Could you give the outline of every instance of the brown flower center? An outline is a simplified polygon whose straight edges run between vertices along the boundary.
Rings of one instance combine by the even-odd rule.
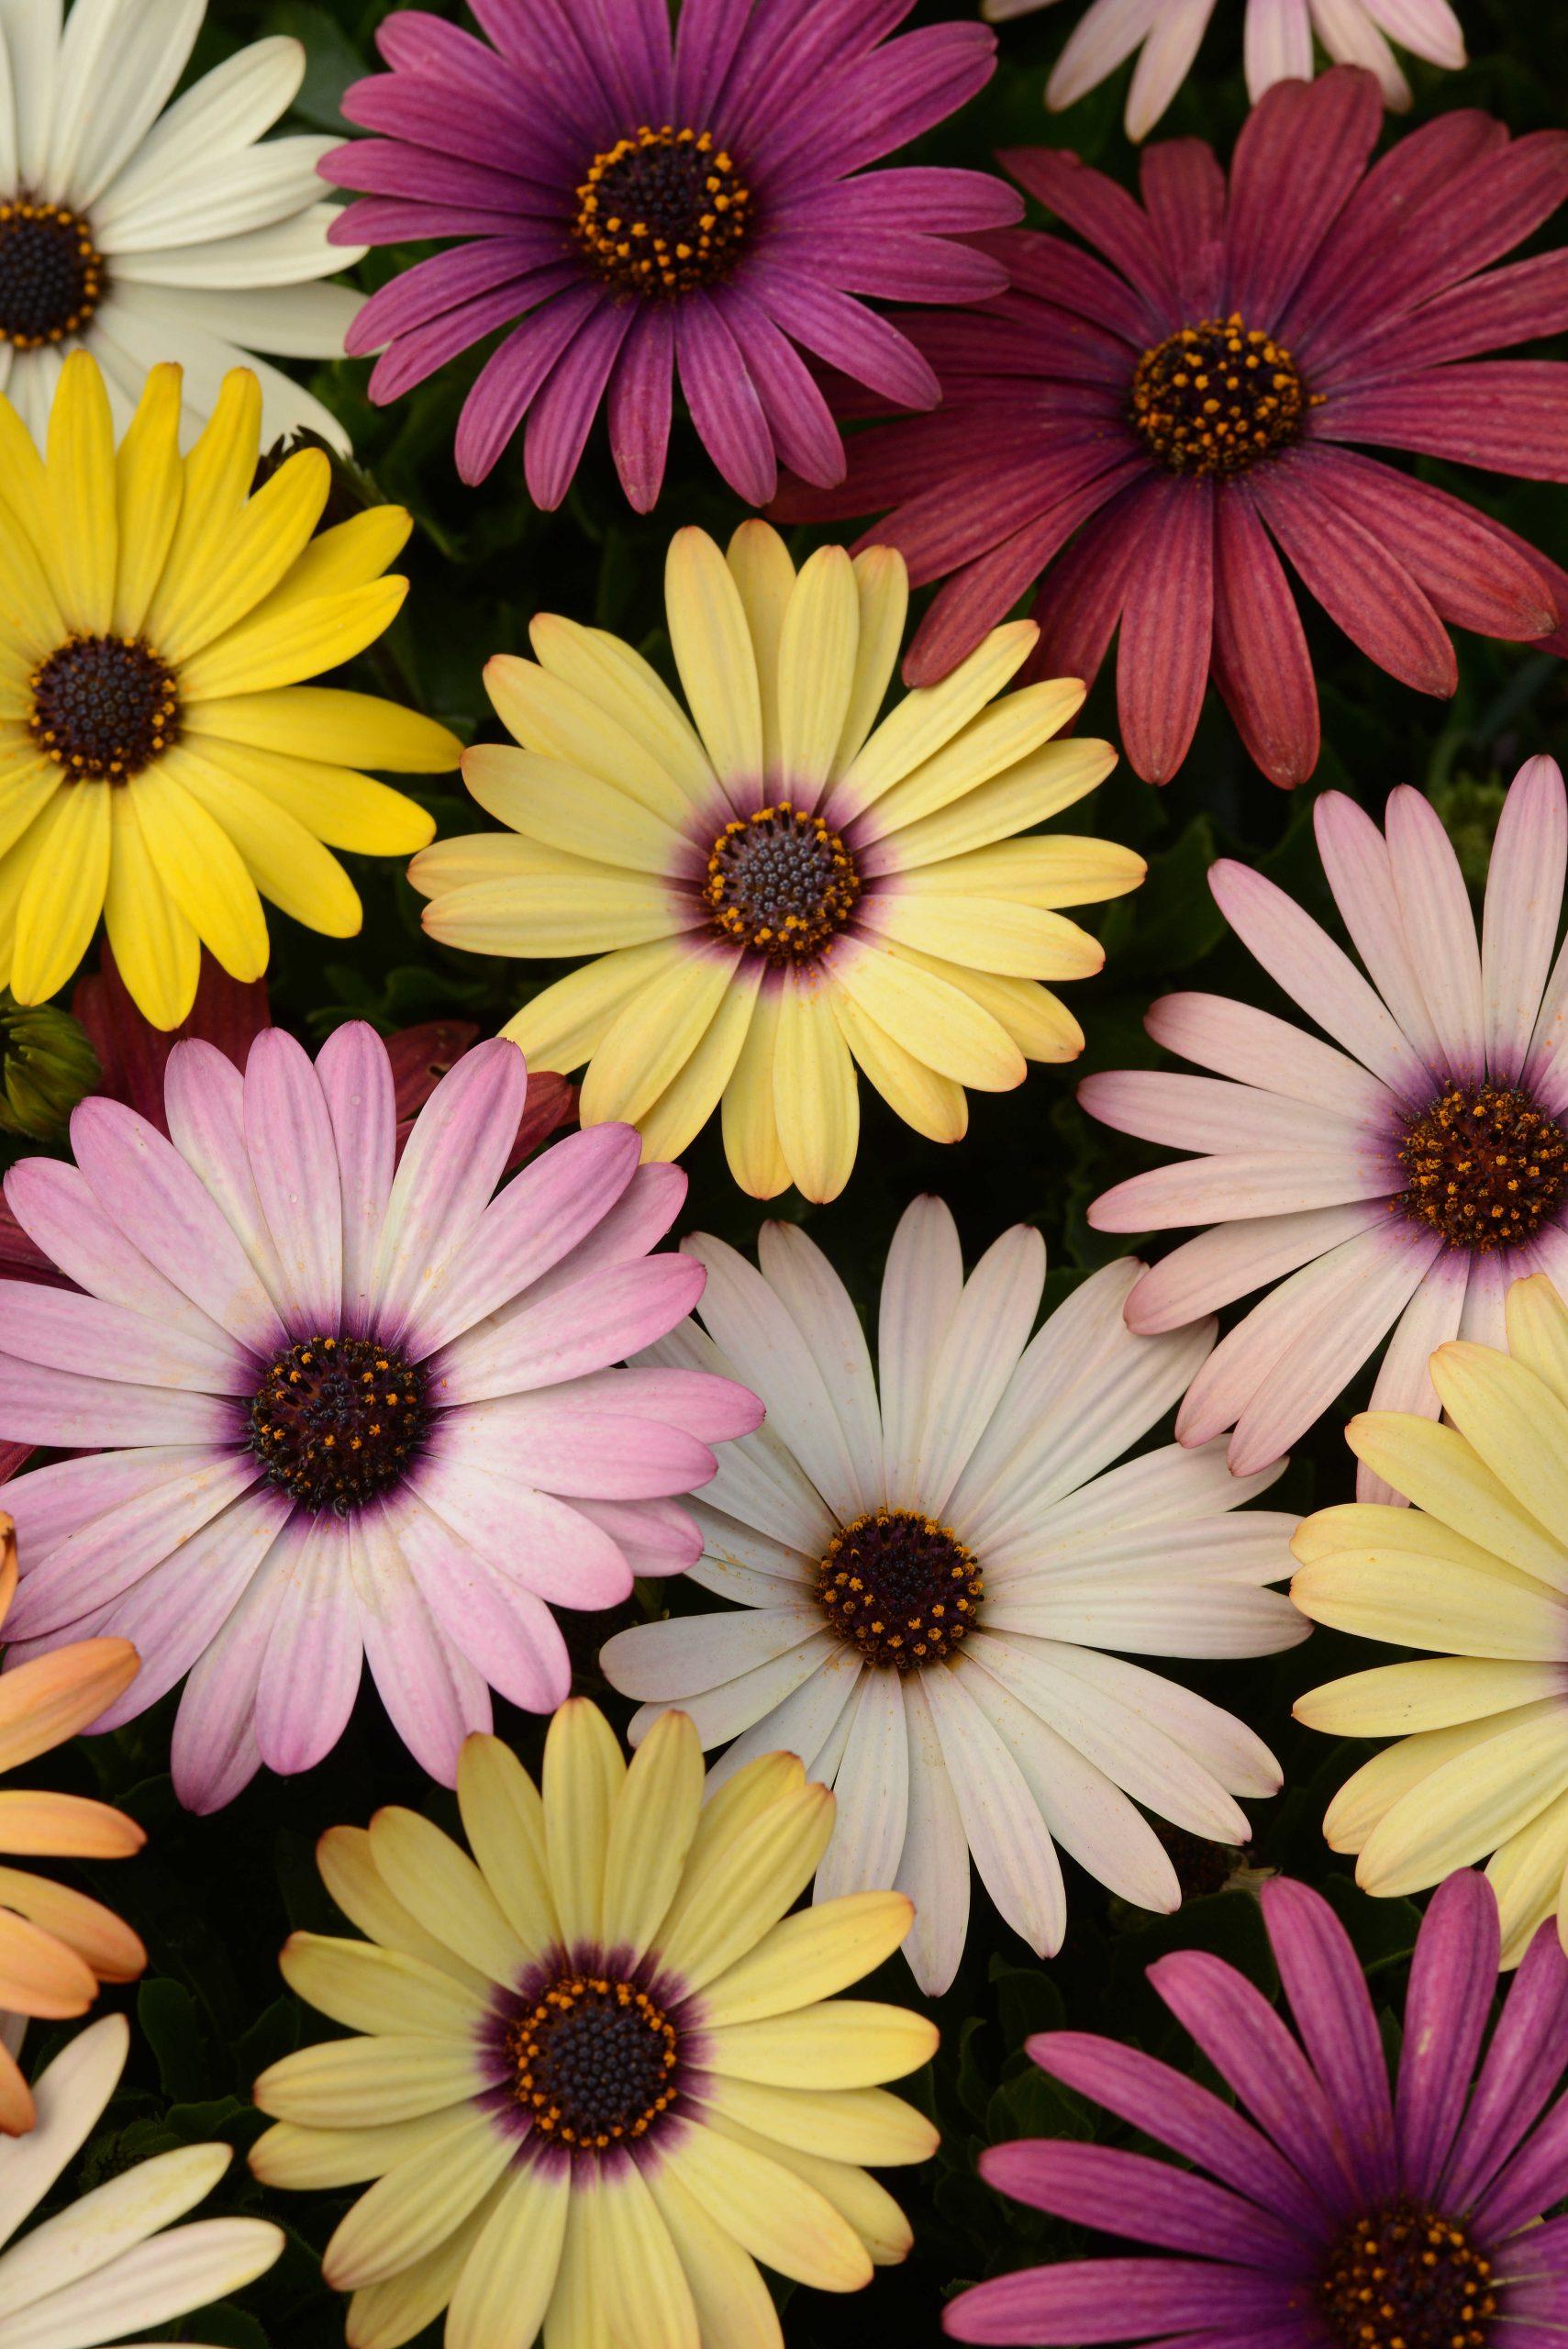
[[[595,157],[577,193],[578,206],[573,234],[598,274],[620,291],[669,299],[722,279],[732,270],[754,217],[751,193],[739,179],[734,161],[708,130],[643,126]]]
[[[416,1453],[428,1417],[419,1369],[366,1338],[323,1336],[297,1343],[272,1363],[251,1405],[250,1446],[267,1468],[268,1477],[308,1510],[347,1516],[401,1480]]]
[[[1332,2333],[1348,2349],[1484,2349],[1496,2306],[1491,2266],[1462,2229],[1429,2209],[1401,2199],[1374,2210],[1348,2228],[1331,2252],[1318,2285],[1319,2306]]]
[[[644,2135],[676,2099],[679,2054],[676,2029],[645,1990],[623,1979],[573,1972],[562,1976],[506,2032],[506,2049],[516,2071],[511,2093],[538,2130],[565,2147],[597,2153]]]
[[[1171,473],[1192,475],[1239,473],[1296,441],[1309,407],[1321,404],[1322,395],[1309,395],[1291,353],[1261,329],[1248,328],[1237,313],[1226,319],[1210,318],[1182,329],[1143,353],[1137,363],[1130,392],[1129,417],[1158,462]]]
[[[82,329],[92,317],[105,290],[105,270],[86,219],[61,206],[18,196],[0,204],[0,340],[23,351],[56,343]]]
[[[949,1529],[929,1517],[905,1510],[880,1510],[864,1515],[836,1533],[818,1570],[816,1596],[830,1628],[873,1665],[906,1672],[942,1659],[953,1652],[974,1621],[984,1589],[984,1577],[975,1557]]]
[[[861,894],[861,883],[852,856],[840,837],[819,818],[782,801],[746,818],[732,819],[718,835],[709,857],[703,894],[716,929],[728,940],[783,964],[817,955],[846,924]]]
[[[33,706],[27,723],[40,749],[73,779],[95,776],[122,783],[146,767],[177,738],[179,698],[174,672],[140,639],[80,635],[70,640],[33,670],[29,682]]]
[[[1521,1089],[1489,1085],[1451,1086],[1408,1123],[1397,1153],[1408,1182],[1392,1203],[1396,1210],[1438,1230],[1450,1245],[1485,1252],[1526,1242],[1560,1208],[1568,1191],[1568,1134]]]

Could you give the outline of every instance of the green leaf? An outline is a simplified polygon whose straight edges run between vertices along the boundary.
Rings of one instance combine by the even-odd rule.
[[[164,2093],[173,2101],[185,2105],[201,2099],[210,2092],[211,2083],[198,2009],[191,1994],[179,1984],[163,1976],[143,1981],[137,1995],[138,2025],[153,2051]]]

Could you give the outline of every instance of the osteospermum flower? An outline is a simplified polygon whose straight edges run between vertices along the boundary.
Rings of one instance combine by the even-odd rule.
[[[308,2047],[273,2065],[256,2084],[256,2101],[278,2121],[251,2150],[252,2167],[269,2185],[337,2188],[374,2179],[327,2245],[326,2280],[352,2293],[347,2332],[356,2349],[392,2349],[446,2310],[445,2349],[528,2349],[542,2323],[548,2341],[783,2349],[783,2333],[757,2261],[820,2289],[851,2291],[908,2251],[911,2232],[893,2198],[861,2167],[920,2161],[935,2149],[936,2131],[880,2085],[926,2062],[937,2044],[933,2025],[900,2008],[833,1997],[890,1955],[908,1928],[908,1901],[873,1890],[786,1917],[831,1833],[833,1800],[791,1754],[769,1753],[706,1800],[700,1749],[690,1721],[668,1716],[628,1767],[602,1714],[575,1698],[550,1723],[539,1792],[499,1740],[474,1737],[462,1749],[457,1793],[473,1858],[415,1812],[384,1809],[365,1831],[330,1830],[317,1849],[327,1887],[366,1942],[295,1933],[281,1961],[292,1988],[358,2036]]]
[[[1390,795],[1383,830],[1347,796],[1325,793],[1313,808],[1318,841],[1333,899],[1368,975],[1278,886],[1228,859],[1211,868],[1210,885],[1230,928],[1332,1043],[1249,1005],[1196,992],[1165,996],[1145,1020],[1154,1040],[1217,1075],[1120,1071],[1084,1079],[1079,1098],[1099,1119],[1148,1141],[1206,1153],[1136,1175],[1102,1195],[1088,1210],[1095,1229],[1128,1233],[1214,1221],[1142,1276],[1127,1301],[1133,1329],[1166,1330],[1267,1286],[1197,1375],[1177,1418],[1181,1440],[1202,1444],[1231,1427],[1230,1464],[1249,1473],[1292,1445],[1392,1332],[1373,1391],[1373,1408],[1438,1414],[1428,1357],[1455,1334],[1500,1344],[1506,1287],[1521,1274],[1544,1269],[1568,1288],[1568,957],[1553,957],[1568,849],[1568,803],[1557,764],[1537,757],[1518,772],[1503,807],[1488,871],[1481,941],[1454,852],[1430,803],[1408,786]],[[1386,1500],[1389,1490],[1362,1465],[1360,1497]]]
[[[254,368],[261,385],[267,440],[305,426],[346,450],[348,437],[328,408],[255,351],[300,358],[337,358],[361,299],[352,290],[319,282],[359,255],[328,242],[335,208],[322,202],[317,163],[332,141],[311,134],[257,142],[295,98],[306,70],[305,45],[283,36],[261,39],[228,57],[168,104],[205,23],[205,0],[75,0],[62,24],[61,0],[12,0],[0,19],[0,386],[41,443],[64,353],[85,346],[102,364],[118,424],[127,422],[154,363],[172,360],[184,368],[183,422],[188,437],[213,411],[226,370],[242,362]]]
[[[1084,796],[1115,764],[1105,742],[1049,740],[1082,706],[1076,681],[1048,681],[994,701],[1035,642],[1029,622],[999,629],[940,690],[908,696],[876,725],[901,637],[908,589],[899,557],[820,549],[796,574],[779,535],[755,520],[740,526],[726,557],[704,532],[688,528],[672,540],[665,578],[671,637],[690,720],[641,658],[619,640],[549,614],[532,622],[533,662],[498,655],[484,673],[493,703],[521,748],[477,746],[462,761],[469,790],[511,832],[444,841],[413,861],[410,877],[430,899],[424,925],[442,943],[518,956],[602,955],[536,996],[506,1027],[536,1064],[569,1071],[587,1060],[579,1108],[584,1123],[624,1119],[639,1126],[650,1156],[677,1157],[721,1102],[725,1147],[737,1181],[761,1197],[795,1184],[814,1200],[836,1197],[851,1173],[859,1138],[857,1066],[905,1121],[933,1140],[956,1141],[967,1126],[966,1086],[1000,1091],[1022,1082],[1028,1060],[1064,1061],[1083,1050],[1083,1030],[1041,981],[1092,974],[1105,960],[1098,943],[1055,908],[1120,895],[1142,879],[1142,859],[1092,837],[1012,837]]]
[[[30,1788],[0,1791],[0,2010],[55,2021],[84,2013],[103,1983],[134,1981],[146,1967],[146,1952],[139,1937],[106,1907],[82,1893],[10,1864],[14,1857],[116,1859],[136,1854],[146,1841],[142,1830],[125,1814],[96,1800]],[[0,1679],[0,1774],[24,1766],[94,1723],[130,1684],[138,1669],[137,1653],[123,1639],[100,1637],[74,1643],[7,1670]],[[9,2046],[0,2045],[0,2131],[12,2135],[33,2127],[34,2100]],[[0,1622],[9,1614],[17,1584],[17,1554],[12,1519],[0,1509]],[[5,2306],[4,2261],[0,2259],[0,2308]]]
[[[1568,2280],[1568,2229],[1536,2222],[1568,2192],[1561,2102],[1541,2121],[1568,2058],[1568,1966],[1551,1934],[1537,1937],[1482,2056],[1495,1987],[1499,1939],[1496,1903],[1480,1877],[1451,1876],[1423,1918],[1412,1963],[1395,2087],[1360,1961],[1343,1927],[1320,1894],[1284,1877],[1262,1887],[1263,1919],[1296,2032],[1245,1976],[1208,1952],[1176,1952],[1149,1968],[1151,1985],[1232,2094],[1234,2104],[1137,2049],[1089,2033],[1052,2031],[1028,2041],[1029,2054],[1044,2072],[1177,2156],[1177,2164],[1106,2143],[1028,2139],[982,2153],[981,2172],[998,2191],[1073,2223],[1150,2246],[1151,2255],[1087,2256],[999,2277],[958,2296],[942,2312],[948,2334],[975,2343],[1082,2344],[1188,2338],[1273,2349],[1488,2349],[1554,2340]]]
[[[1308,1725],[1338,1736],[1394,1738],[1347,1781],[1324,1817],[1332,1848],[1357,1854],[1357,1881],[1375,1895],[1400,1895],[1423,1888],[1454,1867],[1485,1858],[1502,1913],[1505,1965],[1518,1964],[1538,1926],[1551,1916],[1568,1947],[1568,1646],[1562,1598],[1568,1590],[1568,1514],[1562,1493],[1568,1452],[1568,1308],[1544,1275],[1517,1281],[1506,1298],[1506,1350],[1463,1340],[1436,1352],[1430,1375],[1448,1423],[1378,1409],[1351,1420],[1347,1436],[1359,1459],[1415,1507],[1360,1505],[1327,1508],[1307,1519],[1296,1535],[1295,1603],[1314,1620],[1398,1647],[1438,1652],[1422,1660],[1365,1669],[1307,1693],[1295,1709]]]
[[[816,483],[842,476],[843,446],[803,351],[901,406],[929,406],[940,395],[935,374],[906,339],[858,296],[960,302],[998,290],[1006,271],[959,236],[1018,218],[1020,206],[1004,183],[974,171],[904,166],[866,178],[861,169],[929,129],[978,91],[994,69],[995,36],[977,23],[943,23],[886,39],[913,0],[856,0],[823,12],[767,0],[686,1],[674,29],[662,4],[587,11],[544,0],[528,8],[475,7],[493,46],[413,9],[385,16],[374,38],[391,72],[354,84],[341,102],[349,118],[383,136],[336,148],[321,167],[339,186],[367,192],[333,227],[332,238],[376,245],[441,237],[462,240],[395,278],[366,303],[348,340],[354,354],[387,346],[371,379],[372,397],[390,401],[498,328],[509,328],[465,399],[455,446],[463,479],[484,480],[527,417],[524,469],[532,498],[553,508],[568,489],[602,401],[619,480],[639,511],[653,506],[662,480],[674,377],[708,453],[730,486],[755,504],[773,495],[779,458]]]
[[[1410,106],[1411,92],[1390,45],[1390,38],[1429,64],[1456,69],[1467,62],[1462,30],[1449,0],[1245,0],[1244,56],[1248,92],[1254,104],[1275,82],[1312,78],[1315,38],[1337,62],[1368,68],[1377,78],[1385,105],[1399,111]],[[1124,114],[1128,137],[1140,140],[1156,125],[1184,81],[1213,14],[1216,0],[1092,0],[1074,28],[1047,83],[1046,102],[1054,111],[1068,107],[1138,52]],[[984,0],[983,15],[999,22],[1051,4],[1051,0]]]
[[[1402,139],[1368,170],[1383,116],[1374,77],[1344,67],[1269,89],[1242,128],[1228,180],[1207,147],[1184,139],[1144,151],[1140,206],[1069,150],[1019,150],[1006,160],[1025,185],[1084,241],[1019,230],[981,239],[1010,264],[1013,288],[974,313],[900,317],[943,380],[938,416],[880,425],[855,438],[841,489],[791,491],[776,509],[796,518],[894,509],[871,535],[904,550],[914,583],[943,579],[905,667],[914,684],[943,675],[1038,578],[1040,669],[1093,679],[1119,628],[1118,694],[1126,754],[1145,780],[1165,782],[1183,763],[1211,675],[1257,764],[1279,785],[1299,784],[1316,767],[1320,733],[1312,660],[1284,564],[1357,648],[1407,686],[1447,696],[1458,678],[1449,626],[1568,651],[1568,574],[1474,507],[1352,445],[1432,456],[1532,479],[1568,479],[1568,373],[1560,362],[1484,357],[1568,325],[1568,277],[1555,254],[1490,273],[1485,265],[1531,234],[1568,194],[1568,133],[1518,138],[1476,110],[1452,110]]]
[[[406,580],[381,576],[412,527],[403,508],[377,506],[313,538],[330,488],[330,462],[320,450],[298,451],[251,496],[260,443],[262,395],[253,372],[230,372],[191,454],[180,457],[181,370],[155,366],[117,454],[105,378],[90,353],[74,352],[61,373],[44,460],[0,398],[0,978],[23,1003],[44,1002],[72,976],[103,917],[122,976],[152,1024],[172,1029],[191,1011],[204,944],[235,979],[258,979],[269,960],[263,896],[313,930],[347,937],[361,920],[358,892],[323,842],[368,853],[406,853],[431,837],[426,812],[356,768],[425,772],[455,766],[461,746],[444,727],[380,698],[304,683],[361,651],[387,628],[406,592]]]
[[[331,1750],[350,1716],[366,1659],[394,1724],[422,1765],[450,1784],[463,1735],[490,1725],[490,1686],[518,1705],[547,1711],[567,1694],[571,1667],[548,1602],[596,1609],[625,1598],[634,1575],[680,1571],[701,1541],[672,1499],[713,1475],[712,1440],[755,1427],[761,1407],[729,1382],[612,1367],[681,1319],[703,1286],[700,1265],[651,1251],[680,1207],[685,1178],[673,1166],[639,1167],[636,1134],[608,1126],[557,1142],[490,1197],[515,1145],[528,1083],[521,1053],[502,1039],[466,1053],[436,1087],[395,1168],[396,1097],[386,1048],[363,1023],[329,1036],[316,1063],[283,1030],[263,1031],[240,1074],[213,1046],[187,1041],[170,1054],[164,1098],[171,1140],[123,1105],[94,1097],[72,1119],[75,1164],[25,1159],[5,1179],[17,1222],[87,1294],[0,1282],[0,1439],[84,1450],[84,1455],[25,1474],[4,1488],[21,1537],[23,1577],[11,1627],[35,1653],[87,1631],[133,1638],[144,1669],[99,1726],[132,1718],[190,1673],[172,1735],[173,1782],[183,1802],[206,1811],[228,1800],[259,1768],[303,1771]]]
[[[1168,1911],[1180,1903],[1176,1873],[1144,1809],[1198,1837],[1241,1844],[1251,1831],[1233,1797],[1272,1795],[1281,1776],[1270,1752],[1233,1717],[1125,1655],[1252,1656],[1291,1646],[1304,1634],[1284,1598],[1264,1587],[1288,1572],[1288,1516],[1232,1513],[1279,1473],[1232,1478],[1218,1445],[1195,1455],[1173,1445],[1111,1467],[1171,1408],[1214,1342],[1211,1325],[1151,1341],[1128,1331],[1120,1309],[1138,1266],[1117,1263],[1088,1278],[1030,1339],[1046,1273],[1040,1237],[1028,1226],[1005,1233],[965,1280],[956,1226],[941,1202],[920,1198],[900,1220],[883,1282],[876,1375],[850,1296],[817,1247],[795,1225],[762,1226],[759,1272],[722,1241],[703,1236],[686,1243],[708,1270],[699,1330],[679,1330],[646,1357],[669,1368],[732,1369],[768,1406],[765,1426],[729,1450],[696,1513],[705,1543],[692,1579],[740,1607],[641,1624],[609,1640],[600,1660],[612,1686],[642,1701],[634,1740],[673,1701],[685,1708],[707,1747],[732,1741],[717,1777],[778,1744],[797,1753],[839,1798],[840,1826],[816,1883],[818,1900],[858,1887],[896,1885],[917,1904],[908,1955],[922,1989],[945,1990],[964,1950],[972,1855],[1004,1919],[1041,1954],[1061,1946],[1066,1901],[1055,1845],[1140,1907]]]
[[[232,2148],[221,2143],[184,2144],[139,2163],[113,2167],[104,2181],[17,2238],[17,2232],[81,2153],[109,2104],[128,2053],[129,2031],[124,2017],[109,2015],[75,2036],[36,2081],[37,2126],[26,2142],[0,2147],[0,2335],[17,2349],[89,2349],[136,2333],[140,2349],[154,2349],[150,2332],[241,2289],[271,2268],[284,2247],[283,2231],[251,2217],[206,2218],[174,2226],[207,2196],[232,2161]]]

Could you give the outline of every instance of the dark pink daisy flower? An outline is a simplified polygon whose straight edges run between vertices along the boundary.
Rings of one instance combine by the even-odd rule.
[[[797,520],[893,509],[869,537],[901,548],[915,584],[943,580],[905,664],[910,685],[945,675],[1038,578],[1039,674],[1094,677],[1118,628],[1118,693],[1126,754],[1145,780],[1167,781],[1186,755],[1210,675],[1264,774],[1287,788],[1311,775],[1319,749],[1312,661],[1286,569],[1363,652],[1417,690],[1451,696],[1458,676],[1449,625],[1568,652],[1568,576],[1511,532],[1458,498],[1352,447],[1364,443],[1544,480],[1568,480],[1568,366],[1481,356],[1568,327],[1568,250],[1492,269],[1568,195],[1568,133],[1519,137],[1476,110],[1453,111],[1402,139],[1368,169],[1384,111],[1373,75],[1339,67],[1314,83],[1284,82],[1268,90],[1242,128],[1228,179],[1207,144],[1188,139],[1149,148],[1140,158],[1141,203],[1067,150],[1021,150],[1002,160],[1082,242],[1018,228],[973,239],[1010,268],[1012,289],[965,314],[901,313],[898,321],[942,380],[939,414],[877,425],[853,439],[848,480],[829,491],[788,487],[776,510]]]
[[[1151,2056],[1102,2037],[1056,2031],[1027,2043],[1040,2068],[1173,2153],[1181,2165],[1107,2144],[1038,2140],[995,2146],[980,2161],[989,2183],[1029,2206],[1150,2247],[1154,2255],[1088,2257],[1001,2276],[959,2295],[943,2312],[949,2336],[974,2343],[1079,2344],[1132,2342],[1200,2349],[1544,2349],[1560,2340],[1568,2298],[1568,2220],[1537,2221],[1568,2195],[1568,2099],[1549,2105],[1568,2062],[1568,1966],[1552,1921],[1539,1929],[1482,2055],[1500,1959],[1496,1898],[1484,1876],[1451,1875],[1429,1904],[1412,1962],[1396,2081],[1392,2085],[1374,2009],[1350,1938],[1321,1895],[1283,1877],[1263,1887],[1264,1920],[1296,2034],[1250,1981],[1213,1954],[1186,1950],[1157,1961],[1148,1978],[1235,2098],[1229,2103]]]
[[[390,72],[356,83],[342,103],[349,117],[379,136],[337,148],[320,167],[339,186],[363,193],[339,215],[331,235],[359,246],[450,238],[461,241],[404,273],[365,304],[347,341],[351,355],[380,350],[371,395],[387,403],[497,328],[508,328],[465,401],[455,446],[463,479],[483,481],[526,417],[524,465],[530,495],[547,508],[563,498],[602,402],[620,481],[634,507],[651,508],[662,478],[674,378],[719,473],[753,504],[773,495],[779,458],[811,484],[835,483],[845,469],[840,434],[801,351],[845,373],[893,406],[929,407],[940,396],[936,373],[908,338],[857,297],[956,304],[984,298],[1006,284],[1000,260],[954,239],[1018,219],[1022,204],[1002,182],[973,171],[902,166],[867,178],[862,168],[926,131],[973,95],[993,72],[995,36],[977,23],[940,24],[887,39],[914,0],[686,0],[673,35],[665,0],[473,0],[487,42],[417,9],[395,12],[375,35]]]

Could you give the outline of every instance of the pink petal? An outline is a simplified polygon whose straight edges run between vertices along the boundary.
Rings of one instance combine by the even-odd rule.
[[[1547,985],[1568,867],[1568,802],[1560,768],[1552,759],[1539,756],[1525,763],[1512,783],[1497,826],[1487,877],[1482,950],[1488,1072],[1496,1078],[1517,1083],[1524,1068]]]
[[[455,1255],[478,1222],[506,1164],[525,1102],[527,1077],[522,1054],[506,1039],[495,1038],[464,1055],[441,1080],[416,1124],[393,1184],[373,1275],[376,1329],[384,1344],[401,1340],[430,1281]]]
[[[178,1152],[216,1202],[275,1306],[284,1295],[283,1273],[258,1194],[244,1136],[244,1093],[241,1073],[214,1048],[197,1040],[179,1045],[171,1055],[166,1074],[165,1103],[171,1136]],[[275,1338],[265,1351],[276,1351]]]
[[[98,1297],[26,1282],[0,1280],[0,1349],[13,1359],[120,1381],[181,1388],[217,1395],[251,1395],[258,1381],[255,1360],[220,1339],[213,1342]]]
[[[225,1331],[150,1264],[130,1240],[106,1216],[84,1176],[75,1165],[34,1157],[19,1162],[6,1177],[6,1196],[25,1232],[69,1279],[93,1295],[220,1349],[232,1345]]]
[[[299,1043],[284,1030],[270,1028],[258,1037],[249,1056],[244,1079],[243,1110],[246,1144],[256,1188],[272,1239],[284,1286],[279,1299],[291,1328],[300,1333],[336,1332],[341,1319],[343,1275],[341,1193],[331,1119],[314,1065]]]
[[[493,1568],[551,1602],[579,1609],[608,1608],[629,1595],[633,1573],[613,1537],[564,1501],[528,1487],[511,1469],[506,1455],[498,1450],[493,1467],[439,1453],[422,1459],[410,1486],[427,1512]]]
[[[104,1380],[0,1358],[0,1440],[67,1449],[171,1444],[226,1445],[237,1440],[239,1417],[232,1401],[206,1394]]]
[[[495,1568],[423,1508],[410,1490],[395,1503],[401,1545],[434,1620],[485,1680],[510,1702],[530,1711],[550,1713],[570,1695],[573,1671],[563,1638],[548,1607],[513,1575]]]
[[[1390,795],[1385,818],[1391,868],[1411,960],[1444,1053],[1444,1066],[1462,1081],[1479,1079],[1486,1068],[1480,953],[1468,894],[1456,854],[1432,804],[1412,787],[1402,785]]]
[[[705,1286],[702,1266],[684,1255],[667,1254],[628,1264],[614,1264],[592,1273],[539,1304],[526,1300],[490,1329],[473,1330],[448,1348],[430,1366],[443,1404],[466,1404],[557,1385],[619,1361],[662,1337],[691,1310]]]
[[[459,1753],[465,1736],[491,1731],[491,1695],[482,1674],[445,1638],[429,1611],[398,1545],[388,1508],[372,1504],[350,1520],[350,1562],[360,1606],[365,1656],[392,1724],[420,1766],[444,1786],[455,1785]]]
[[[282,1774],[293,1775],[314,1766],[336,1745],[351,1715],[361,1676],[362,1648],[350,1568],[349,1522],[328,1510],[313,1517],[296,1509],[274,1545],[266,1571],[279,1585],[255,1694],[255,1735],[264,1764]]]
[[[389,1051],[367,1022],[344,1023],[327,1039],[317,1059],[317,1073],[329,1119],[339,1172],[342,1239],[343,1334],[364,1334],[369,1330],[373,1297],[373,1268],[393,1184],[397,1110]]]
[[[443,1414],[428,1442],[429,1454],[485,1462],[499,1449],[511,1470],[524,1484],[563,1497],[628,1500],[682,1496],[711,1482],[718,1465],[712,1451],[691,1437],[658,1422],[561,1407],[549,1394],[509,1396]]]
[[[23,1579],[6,1624],[7,1636],[30,1639],[65,1629],[94,1610],[121,1598],[139,1579],[168,1559],[183,1555],[187,1544],[260,1480],[261,1464],[247,1452],[209,1456],[183,1475],[165,1481],[82,1525],[61,1541]]]
[[[1255,1220],[1220,1223],[1177,1247],[1137,1280],[1124,1308],[1129,1329],[1143,1334],[1157,1334],[1181,1328],[1325,1254],[1360,1231],[1378,1229],[1388,1220],[1388,1202],[1375,1199]]]
[[[1204,993],[1183,992],[1158,998],[1144,1018],[1149,1035],[1170,1051],[1240,1082],[1357,1120],[1390,1129],[1398,1108],[1394,1096],[1359,1063],[1300,1029],[1251,1005]]]

